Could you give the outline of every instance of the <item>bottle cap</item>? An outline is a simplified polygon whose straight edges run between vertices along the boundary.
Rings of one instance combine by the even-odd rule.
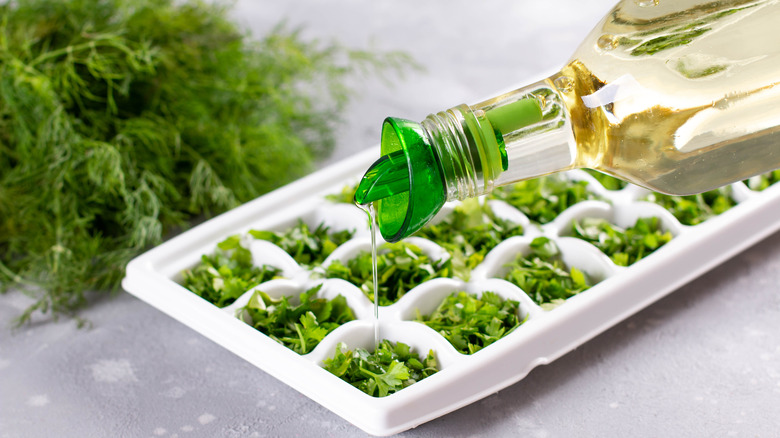
[[[429,139],[420,123],[398,118],[386,118],[382,126],[381,149],[382,156],[370,167],[359,184],[355,194],[355,201],[360,204],[375,203],[377,221],[381,235],[387,242],[396,242],[412,234],[424,226],[441,208],[446,200],[445,183],[439,164]]]

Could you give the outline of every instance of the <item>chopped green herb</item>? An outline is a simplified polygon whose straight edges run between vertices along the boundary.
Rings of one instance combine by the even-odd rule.
[[[429,315],[420,315],[418,311],[416,320],[436,330],[443,336],[459,351],[465,354],[472,354],[493,343],[502,337],[507,335],[523,323],[518,316],[519,302],[514,300],[505,300],[493,292],[484,291],[479,299],[476,294],[471,294],[461,291],[454,292],[443,301],[434,312]]]
[[[760,175],[756,176],[744,181],[745,184],[752,190],[758,191],[762,191],[772,185],[780,181],[780,169]]]
[[[354,204],[354,197],[356,189],[356,186],[352,185],[345,185],[342,189],[340,193],[329,194],[325,196],[325,199],[335,203],[341,203]]]
[[[571,206],[584,200],[597,199],[598,197],[587,189],[587,181],[572,181],[559,176],[546,176],[539,178],[524,181],[505,187],[499,187],[488,196],[492,199],[498,199],[504,201],[517,208],[531,220],[543,224],[550,222],[562,212]]]
[[[636,222],[632,227],[623,229],[601,218],[586,218],[572,222],[572,236],[588,241],[612,259],[614,263],[620,266],[629,266],[669,242],[673,237],[670,232],[662,230],[660,220],[656,217],[638,218]]]
[[[629,183],[625,181],[612,176],[595,170],[589,169],[583,169],[592,176],[604,186],[608,190],[619,190],[625,188]]]
[[[386,340],[382,340],[373,354],[364,349],[357,348],[353,351],[347,350],[347,346],[341,343],[337,346],[334,357],[324,360],[324,368],[328,371],[367,394],[374,397],[385,397],[436,373],[438,369],[437,361],[431,349],[425,358],[417,355],[408,345],[400,342],[396,343]]]
[[[253,265],[251,252],[240,245],[240,237],[236,235],[228,238],[219,244],[215,252],[211,255],[203,255],[200,263],[194,268],[183,272],[183,286],[203,298],[219,307],[224,307],[232,303],[243,294],[259,284],[277,277],[281,271],[276,268],[266,265],[259,267]]]
[[[432,278],[448,276],[450,268],[447,263],[443,263],[439,260],[431,260],[418,246],[402,241],[397,243],[383,245],[378,252],[377,259],[379,286],[379,304],[383,306],[392,304],[414,287]],[[359,286],[370,300],[374,301],[373,284],[372,259],[370,251],[361,251],[357,256],[347,261],[346,265],[335,259],[326,269],[324,274],[325,278],[341,278]]]
[[[504,278],[521,288],[533,301],[540,305],[552,303],[556,304],[591,287],[590,281],[584,273],[575,267],[568,268],[561,260],[559,250],[553,241],[545,237],[538,237],[531,242],[530,253],[527,257],[521,254],[514,262],[507,265],[509,270]]]
[[[315,297],[323,285],[321,284],[299,295],[300,304],[296,306],[291,304],[286,296],[276,299],[271,298],[268,294],[260,290],[255,290],[247,305],[242,310],[247,312],[249,316],[247,323],[251,325],[274,340],[300,354],[306,354],[312,351],[326,335],[344,323],[355,319],[354,313],[348,305],[346,300],[341,294],[331,300]],[[239,315],[243,318],[243,312],[239,311]]]
[[[674,196],[657,193],[650,194],[646,199],[651,202],[655,202],[672,213],[682,224],[689,225],[696,225],[710,218],[719,215],[737,204],[731,197],[731,190],[729,186],[699,194],[686,196]]]
[[[510,237],[523,234],[523,227],[519,225],[497,218],[493,212],[487,204],[482,204],[476,199],[468,199],[456,207],[454,211],[440,222],[433,225],[428,225],[419,231],[417,235],[435,242],[450,252],[452,259],[453,268],[457,276],[467,281],[470,276],[470,271],[482,262],[486,254],[497,245]]]
[[[353,237],[355,231],[347,230],[330,233],[329,228],[322,224],[318,225],[316,229],[312,231],[306,223],[300,220],[296,226],[284,232],[250,230],[249,234],[255,238],[265,240],[275,244],[284,250],[300,264],[306,266],[313,266],[321,264],[337,247]]]

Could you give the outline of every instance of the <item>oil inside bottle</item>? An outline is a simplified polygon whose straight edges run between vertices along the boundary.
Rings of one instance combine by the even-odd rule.
[[[550,85],[571,81],[574,86],[560,90],[570,114],[577,145],[576,167],[592,167],[661,192],[680,194],[701,192],[780,167],[780,45],[774,37],[780,18],[780,2],[772,0],[725,0],[719,1],[679,0],[674,2],[647,2],[623,1],[597,26],[560,74],[550,79]]]
[[[658,192],[680,195],[700,193],[780,167],[780,46],[777,42],[777,25],[780,21],[780,1],[776,0],[623,0],[596,26],[561,71],[542,81],[471,106],[472,111],[488,111],[523,97],[531,97],[540,102],[544,118],[534,125],[503,134],[509,165],[493,184],[498,186],[554,172],[578,168],[593,168]]]

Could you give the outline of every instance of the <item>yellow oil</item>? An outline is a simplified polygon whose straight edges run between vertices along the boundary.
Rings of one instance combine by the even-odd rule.
[[[683,195],[705,191],[780,167],[780,8],[778,0],[749,1],[643,0],[625,0],[618,4],[596,27],[561,71],[545,81],[563,96],[576,143],[576,154],[572,166],[594,168],[660,192]]]

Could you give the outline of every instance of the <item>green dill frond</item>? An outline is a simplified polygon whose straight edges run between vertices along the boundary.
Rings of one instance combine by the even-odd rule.
[[[24,323],[33,312],[71,314],[86,304],[85,291],[116,289],[128,260],[194,218],[219,213],[310,172],[313,163],[333,149],[338,114],[350,97],[346,79],[353,75],[401,70],[409,59],[399,54],[378,55],[349,50],[337,45],[303,40],[298,31],[281,26],[260,39],[252,39],[227,18],[227,7],[209,2],[162,0],[32,0],[0,4],[0,288],[22,289],[37,300],[19,319]]]

